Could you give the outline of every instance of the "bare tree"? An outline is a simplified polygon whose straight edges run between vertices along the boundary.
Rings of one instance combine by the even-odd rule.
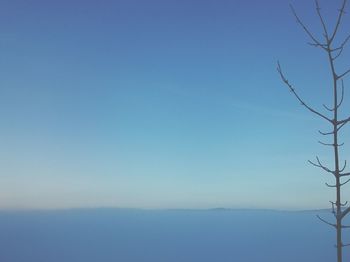
[[[279,62],[277,70],[283,82],[289,89],[293,95],[301,104],[305,108],[316,116],[327,122],[331,127],[331,131],[326,132],[318,131],[321,135],[331,137],[332,143],[319,142],[323,145],[328,146],[332,149],[334,167],[328,167],[322,163],[320,159],[316,155],[316,161],[309,161],[310,164],[330,174],[334,178],[335,184],[330,184],[326,183],[327,186],[335,189],[335,201],[331,201],[332,211],[335,218],[335,222],[329,222],[317,215],[320,220],[335,228],[336,234],[337,262],[342,262],[342,247],[350,245],[342,243],[342,229],[348,227],[343,225],[343,220],[346,215],[350,213],[350,206],[347,206],[347,202],[343,203],[341,199],[341,194],[342,186],[349,182],[350,179],[345,180],[345,178],[350,176],[350,172],[345,171],[347,163],[346,159],[342,165],[340,156],[339,147],[343,145],[339,143],[339,137],[341,129],[350,121],[350,116],[346,118],[340,119],[339,114],[344,98],[344,83],[343,78],[350,73],[350,69],[344,71],[339,73],[336,67],[336,61],[342,54],[345,46],[350,39],[350,35],[346,37],[335,45],[335,41],[339,34],[338,33],[344,17],[347,0],[343,0],[335,25],[332,31],[328,29],[321,11],[318,1],[315,1],[317,15],[319,18],[323,33],[321,40],[313,33],[309,29],[298,16],[292,5],[290,5],[293,14],[299,24],[310,39],[310,45],[320,49],[326,53],[332,80],[332,106],[329,107],[324,104],[325,113],[317,110],[304,101],[292,85],[288,80],[283,72]]]

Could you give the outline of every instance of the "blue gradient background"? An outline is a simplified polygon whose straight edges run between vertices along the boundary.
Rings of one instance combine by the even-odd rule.
[[[318,137],[317,130],[325,127],[323,122],[304,110],[289,93],[276,72],[276,61],[280,60],[285,72],[304,98],[317,108],[330,101],[329,90],[330,79],[325,54],[307,45],[308,40],[289,10],[289,1],[245,1],[241,0],[221,1],[172,1],[168,0],[88,1],[34,1],[2,0],[0,6],[0,208],[136,207],[149,208],[201,208],[218,207],[302,209],[328,207],[328,200],[333,199],[333,191],[323,185],[332,179],[305,163],[317,154],[327,163],[331,164],[331,152],[317,144]],[[305,22],[318,34],[320,28],[312,1],[291,1]],[[333,18],[340,3],[335,6],[334,1],[321,1],[326,19]],[[339,62],[340,71],[344,70],[348,51]],[[344,25],[350,22],[347,14]],[[349,156],[345,148],[344,157]]]

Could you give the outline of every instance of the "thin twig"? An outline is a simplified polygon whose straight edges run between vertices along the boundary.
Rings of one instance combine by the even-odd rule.
[[[317,218],[323,222],[327,224],[336,228],[336,225],[329,222],[325,220],[318,215],[316,215]]]
[[[345,76],[349,73],[350,73],[350,69],[347,70],[342,74],[338,76],[337,75],[337,79],[340,79]]]
[[[346,6],[347,0],[344,0],[341,8],[339,11],[339,13],[335,28],[331,37],[329,40],[330,45],[331,44],[335,37],[338,30],[339,26],[341,22],[342,17],[345,11],[344,11]]]
[[[308,161],[310,164],[316,167],[321,168],[325,171],[334,175],[335,175],[335,171],[333,171],[326,167],[322,164],[317,156],[316,155],[317,163],[317,164],[309,160]]]
[[[288,86],[290,90],[298,100],[301,104],[301,105],[305,106],[308,110],[317,115],[323,118],[329,122],[332,123],[334,122],[326,116],[316,110],[312,108],[304,102],[301,98],[296,92],[292,85],[290,84],[286,78],[283,73],[279,61],[278,64],[277,70],[280,75],[281,78],[284,83]]]
[[[339,170],[339,173],[343,172],[345,169],[347,165],[347,161],[345,159],[343,167]]]
[[[341,55],[343,51],[346,44],[350,38],[350,36],[349,34],[338,48],[335,48],[331,50],[332,52],[339,51],[332,59],[335,60]]]
[[[318,131],[320,134],[325,136],[326,135],[333,135],[334,133],[334,131],[328,132],[323,132],[319,130]]]
[[[319,6],[318,0],[315,0],[316,7],[317,13],[319,17],[324,31],[324,35],[327,41],[328,44],[328,38],[329,40],[327,28],[326,26],[323,18],[320,11],[322,9]]]
[[[344,182],[343,183],[339,183],[339,185],[335,184],[336,185],[331,185],[327,183],[326,184],[325,182],[326,186],[331,187],[335,187],[342,186],[346,184],[350,181],[350,179],[349,179]]]
[[[312,40],[314,42],[313,45],[319,47],[324,48],[322,49],[327,50],[326,46],[327,46],[326,44],[322,44],[319,40],[316,39],[310,31],[301,20],[298,16],[293,6],[293,5],[290,4],[290,9],[291,7],[292,12],[295,17],[297,21],[301,26],[303,29]]]

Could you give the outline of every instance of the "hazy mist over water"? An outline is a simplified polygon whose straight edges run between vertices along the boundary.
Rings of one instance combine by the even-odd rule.
[[[171,262],[175,261],[188,262],[224,262],[228,261],[249,262],[333,261],[335,253],[334,243],[335,239],[335,233],[332,228],[317,220],[315,214],[320,214],[325,218],[331,218],[331,214],[325,211],[295,212],[281,211],[245,210],[135,210],[113,209],[80,209],[75,210],[45,211],[1,211],[0,216],[0,261],[17,262],[98,262],[102,261],[141,262]],[[347,231],[344,231],[345,242],[349,238]],[[345,258],[349,256],[349,252],[345,249]]]

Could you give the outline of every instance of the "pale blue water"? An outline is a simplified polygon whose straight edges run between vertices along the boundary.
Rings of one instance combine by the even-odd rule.
[[[316,219],[314,212],[245,211],[240,210],[180,211],[153,211],[111,209],[90,209],[92,210],[5,212],[0,212],[0,261],[7,262],[163,262],[258,262],[335,261],[334,230]],[[349,260],[349,251],[345,250],[345,257]],[[346,239],[350,234],[350,230],[344,232]],[[327,217],[327,213],[320,213]]]

